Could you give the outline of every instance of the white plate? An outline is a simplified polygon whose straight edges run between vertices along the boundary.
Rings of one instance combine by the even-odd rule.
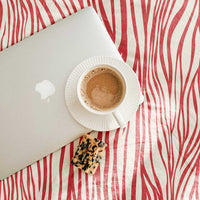
[[[108,65],[113,66],[121,72],[125,76],[127,83],[127,97],[124,102],[119,108],[120,113],[123,115],[125,121],[128,122],[133,115],[136,111],[138,107],[140,99],[140,86],[136,75],[132,69],[125,63],[120,60],[111,57],[99,56],[97,57],[93,57],[86,60],[82,62],[74,69],[70,75],[66,84],[65,91],[65,98],[67,107],[69,111],[75,120],[85,127],[93,130],[102,131],[106,131],[113,130],[119,128],[119,125],[115,119],[112,114],[106,115],[99,115],[93,114],[86,110],[80,103],[78,99],[76,89],[79,78],[84,71],[97,65]]]

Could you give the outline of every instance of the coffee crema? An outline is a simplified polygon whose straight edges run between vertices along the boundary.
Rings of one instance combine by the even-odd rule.
[[[95,110],[102,111],[110,110],[114,108],[121,103],[122,100],[124,95],[124,86],[123,82],[119,76],[116,72],[109,68],[104,67],[100,67],[92,70],[86,74],[81,83],[81,96],[84,102],[91,108]]]

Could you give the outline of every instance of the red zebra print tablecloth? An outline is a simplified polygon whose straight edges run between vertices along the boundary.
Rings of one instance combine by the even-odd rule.
[[[94,176],[88,176],[70,165],[70,160],[79,140],[75,141],[23,170],[0,182],[0,199],[29,199],[87,199],[128,199],[196,199],[200,199],[200,1],[196,0],[170,0],[145,0],[66,0],[0,0],[0,46],[1,50],[44,28],[62,18],[87,6],[93,6],[104,23],[106,28],[126,63],[130,65],[137,74],[145,99],[144,103],[140,106],[136,114],[136,119],[131,120],[126,129],[109,132],[99,132],[93,134],[108,144],[104,159]]]

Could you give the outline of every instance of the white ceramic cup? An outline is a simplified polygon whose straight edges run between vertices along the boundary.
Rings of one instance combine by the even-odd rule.
[[[79,101],[84,108],[88,111],[94,114],[99,115],[107,115],[112,114],[118,123],[121,128],[122,128],[126,126],[126,122],[123,117],[119,110],[119,107],[123,104],[125,99],[127,95],[127,83],[125,77],[122,72],[117,69],[113,66],[106,65],[102,64],[103,65],[92,66],[94,67],[90,68],[83,73],[80,77],[77,84],[77,94]],[[107,68],[113,71],[119,76],[122,81],[123,93],[123,95],[119,104],[117,104],[114,108],[103,111],[96,110],[90,107],[89,106],[89,105],[85,103],[81,95],[81,84],[84,78],[88,73],[97,68]]]

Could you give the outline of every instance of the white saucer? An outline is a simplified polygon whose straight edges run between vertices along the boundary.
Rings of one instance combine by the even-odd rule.
[[[113,130],[119,128],[119,125],[115,119],[112,114],[106,115],[99,115],[93,114],[86,110],[80,103],[77,96],[77,91],[76,89],[79,78],[84,71],[97,65],[103,64],[113,66],[121,72],[125,76],[127,83],[127,97],[124,102],[119,108],[120,113],[123,115],[125,121],[128,122],[133,115],[136,111],[139,105],[140,97],[140,86],[136,75],[132,69],[125,63],[120,60],[111,57],[100,56],[96,57],[93,57],[86,60],[81,63],[73,70],[68,79],[66,84],[65,91],[65,98],[67,107],[69,111],[75,120],[85,127],[93,130],[102,131],[106,131]]]

